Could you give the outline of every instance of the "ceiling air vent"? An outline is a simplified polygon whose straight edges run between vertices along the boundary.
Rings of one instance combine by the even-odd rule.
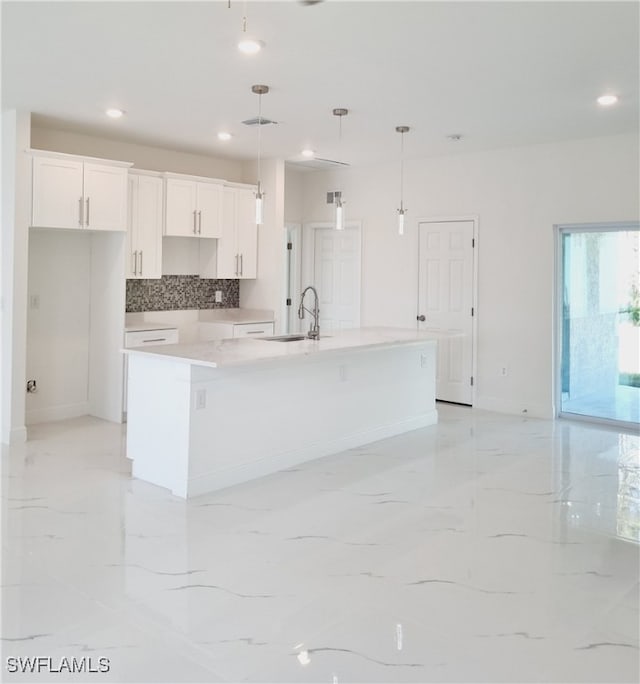
[[[242,121],[243,124],[249,126],[255,126],[260,125],[262,126],[270,124],[277,124],[278,122],[268,119],[264,117],[256,117]]]

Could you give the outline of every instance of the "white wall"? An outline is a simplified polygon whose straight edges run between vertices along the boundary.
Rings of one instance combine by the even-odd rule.
[[[405,205],[408,210],[408,229],[403,239],[396,234],[396,209],[399,202],[399,163],[304,175],[305,222],[332,220],[332,207],[325,204],[327,191],[343,190],[347,219],[363,220],[362,325],[414,326],[417,308],[418,244],[418,219],[476,214],[479,218],[478,363],[476,407],[541,416],[552,416],[552,344],[554,255],[553,224],[638,220],[638,136],[632,135],[610,137],[405,162]],[[510,375],[501,378],[499,369],[507,365]]]
[[[69,131],[61,131],[33,126],[31,136],[32,148],[132,162],[135,168],[158,171],[167,171],[218,178],[242,183],[242,163],[234,160],[228,160],[205,155],[193,154],[162,148],[92,136]]]
[[[258,227],[258,278],[254,280],[240,280],[240,306],[245,308],[274,310],[276,332],[281,332],[284,323],[281,312],[285,289],[284,276],[284,266],[286,257],[284,219],[284,187],[285,181],[284,160],[269,159],[262,162],[261,179],[265,194],[264,205],[264,223]],[[255,164],[245,164],[245,178],[249,178],[249,182],[256,182]]]
[[[29,245],[29,265],[28,288],[29,299],[27,345],[27,379],[36,379],[38,392],[27,395],[26,416],[28,424],[86,414],[88,410],[88,384],[89,360],[91,233],[82,231],[44,230],[31,229]],[[37,307],[30,305],[37,297]]]
[[[1,385],[2,442],[7,444],[26,441],[25,416],[25,394],[26,362],[28,227],[30,204],[30,156],[25,152],[30,146],[30,114],[13,111],[2,111],[2,200],[1,204],[2,220],[2,264],[0,309],[2,318],[1,347]]]
[[[304,215],[304,180],[305,176],[313,172],[302,171],[286,166],[285,171],[284,206],[284,219],[285,223],[302,223]]]

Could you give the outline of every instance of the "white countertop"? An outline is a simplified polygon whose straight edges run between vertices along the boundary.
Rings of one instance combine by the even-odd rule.
[[[126,354],[135,355],[139,354],[186,362],[193,365],[213,367],[225,367],[251,364],[282,359],[309,356],[320,353],[337,352],[346,350],[411,345],[452,336],[445,333],[431,332],[419,332],[415,330],[377,327],[338,331],[333,332],[316,341],[308,339],[288,342],[272,341],[259,338],[238,338],[188,344],[176,344],[123,350]]]
[[[274,312],[270,310],[263,310],[239,308],[234,308],[230,309],[217,309],[199,310],[198,319],[201,322],[228,323],[237,324],[247,323],[249,324],[258,323],[266,323],[274,321]]]
[[[164,330],[177,329],[179,326],[164,323],[144,322],[142,323],[126,325],[125,332],[136,332],[153,331]]]

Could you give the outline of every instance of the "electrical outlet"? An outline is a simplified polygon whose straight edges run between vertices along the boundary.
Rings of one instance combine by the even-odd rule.
[[[35,294],[30,296],[29,301],[29,305],[31,309],[35,309],[35,310],[39,309],[40,304],[40,300],[39,295]]]
[[[218,290],[216,290],[215,293],[215,302],[218,303],[222,303],[222,291]]]
[[[195,408],[198,410],[206,408],[206,401],[207,397],[205,389],[200,389],[196,391],[196,404]]]
[[[26,389],[27,393],[36,393],[37,391],[37,387],[36,380],[28,380],[27,382]]]
[[[508,369],[506,366],[502,366],[500,370],[500,374],[502,377],[506,377],[508,374]]]

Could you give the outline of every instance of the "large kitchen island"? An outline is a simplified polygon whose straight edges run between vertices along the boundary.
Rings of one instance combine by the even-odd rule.
[[[367,328],[335,332],[318,340],[305,339],[293,341],[258,338],[245,338],[124,350],[129,355],[128,394],[127,456],[132,459],[132,476],[168,488],[178,497],[189,498],[243,482],[317,458],[436,423],[435,394],[436,341],[430,333],[388,328]]]

